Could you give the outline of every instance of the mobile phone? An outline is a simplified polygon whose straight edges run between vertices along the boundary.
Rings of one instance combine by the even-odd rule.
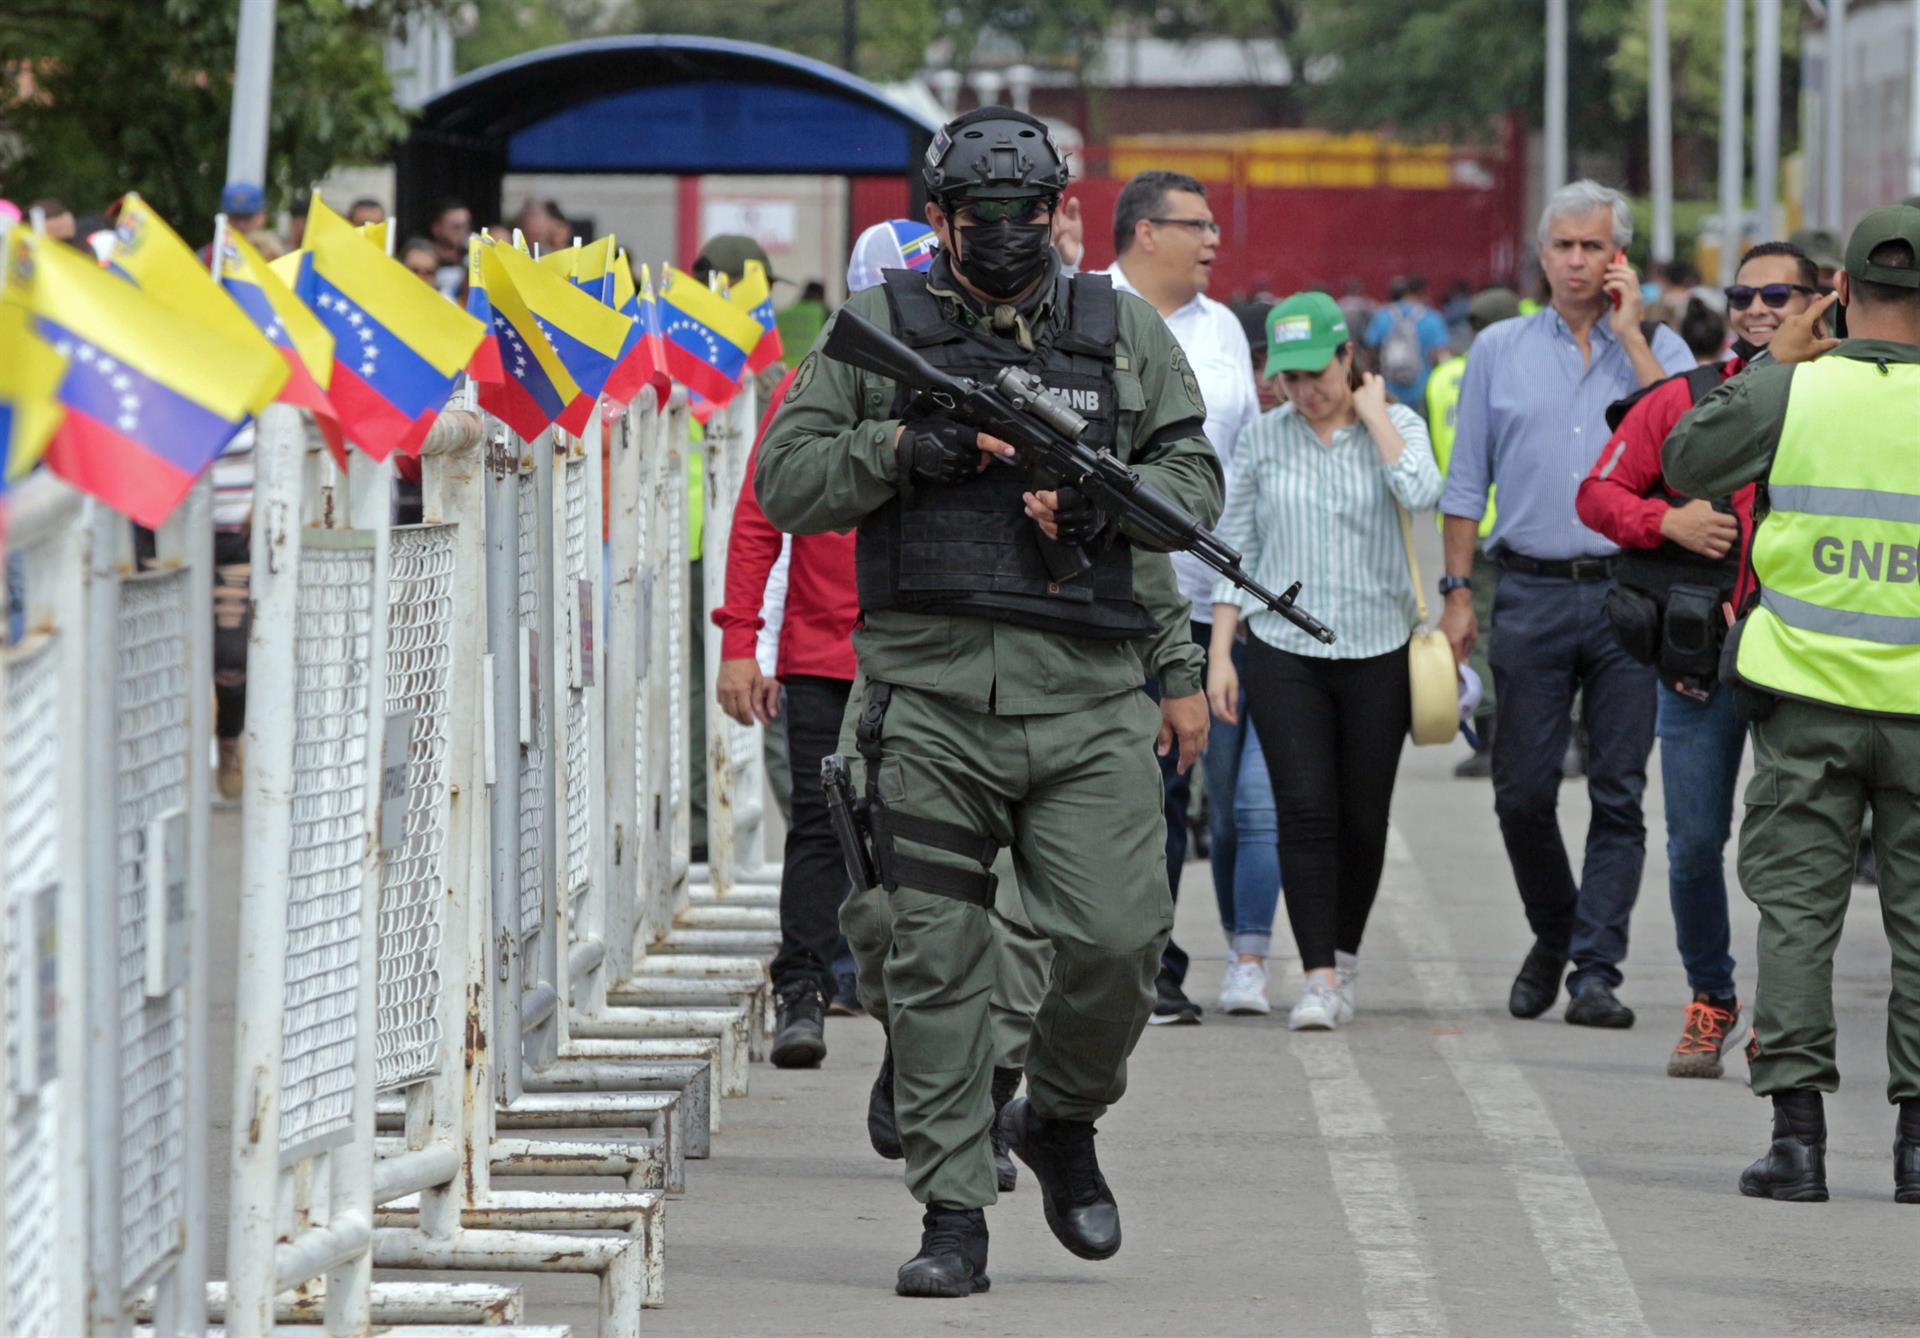
[[[1622,302],[1622,295],[1618,292],[1609,290],[1608,295],[1611,305],[1614,310],[1620,309]],[[1611,264],[1618,265],[1627,264],[1627,256],[1624,249],[1618,249],[1613,258]]]

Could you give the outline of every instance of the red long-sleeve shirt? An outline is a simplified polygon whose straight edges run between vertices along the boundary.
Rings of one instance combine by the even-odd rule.
[[[813,676],[852,681],[857,674],[851,634],[859,615],[854,563],[855,535],[830,533],[793,537],[788,572],[788,588],[776,667],[776,677]],[[767,579],[781,552],[783,536],[764,515],[753,488],[759,443],[784,399],[792,372],[771,396],[771,404],[760,425],[733,517],[726,558],[725,603],[711,612],[713,623],[722,629],[722,659],[754,658]]]
[[[1664,541],[1660,525],[1670,503],[1653,493],[1665,486],[1661,464],[1661,449],[1669,433],[1694,404],[1684,377],[1675,377],[1647,393],[1626,415],[1577,490],[1576,514],[1586,526],[1625,548],[1655,549]],[[1741,531],[1740,572],[1733,603],[1739,608],[1751,584],[1750,567],[1755,485],[1746,485],[1730,499]],[[1732,358],[1721,367],[1723,380],[1744,370],[1745,362]]]

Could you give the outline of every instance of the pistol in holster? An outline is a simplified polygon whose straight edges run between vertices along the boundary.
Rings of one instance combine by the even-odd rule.
[[[855,890],[868,890],[878,885],[880,881],[874,858],[866,801],[854,793],[845,755],[836,753],[823,758],[821,776],[830,822]]]

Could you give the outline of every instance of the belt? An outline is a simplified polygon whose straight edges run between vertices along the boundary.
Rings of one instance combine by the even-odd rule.
[[[1550,560],[1536,559],[1510,552],[1502,552],[1496,559],[1502,570],[1535,576],[1568,579],[1584,582],[1611,580],[1615,562],[1613,556]]]

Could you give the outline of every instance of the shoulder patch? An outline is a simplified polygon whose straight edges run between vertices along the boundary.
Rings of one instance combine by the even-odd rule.
[[[1204,404],[1197,378],[1181,347],[1175,340],[1172,347],[1170,357],[1170,369],[1177,374],[1194,407],[1204,412]]]
[[[809,352],[796,371],[783,402],[790,403],[796,400],[809,386],[816,369],[817,352]]]

